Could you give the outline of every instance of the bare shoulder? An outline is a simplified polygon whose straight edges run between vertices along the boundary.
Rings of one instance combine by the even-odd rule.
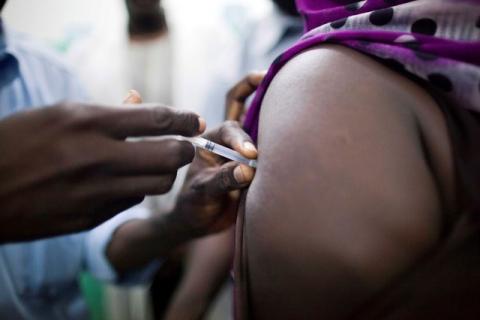
[[[279,154],[286,143],[293,143],[295,148],[302,149],[295,152],[289,147],[288,154],[301,156],[307,144],[320,149],[319,137],[313,133],[322,131],[322,137],[331,137],[330,143],[336,145],[346,139],[352,131],[355,123],[363,124],[365,128],[371,130],[368,135],[362,136],[365,140],[356,141],[355,147],[368,145],[382,133],[381,129],[391,131],[397,126],[403,127],[402,133],[417,143],[419,154],[428,158],[429,171],[434,174],[448,210],[453,210],[455,206],[454,187],[455,181],[451,146],[444,115],[430,94],[419,85],[370,58],[353,50],[341,46],[331,45],[324,45],[305,51],[287,63],[273,80],[264,99],[261,112],[259,144],[262,154]],[[379,129],[379,120],[385,125]],[[310,159],[318,164],[318,159]],[[389,145],[389,150],[396,147]],[[277,147],[281,150],[270,150]]]
[[[246,208],[245,237],[247,243],[252,303],[259,317],[276,314],[281,318],[292,316],[314,318],[320,314],[331,320],[344,316],[393,279],[410,268],[436,244],[441,229],[444,192],[448,193],[453,174],[448,136],[443,116],[431,97],[418,86],[371,59],[348,49],[336,46],[322,46],[305,52],[288,62],[272,82],[264,99],[260,118],[258,171],[247,195]],[[425,152],[436,159],[434,165],[428,161]]]

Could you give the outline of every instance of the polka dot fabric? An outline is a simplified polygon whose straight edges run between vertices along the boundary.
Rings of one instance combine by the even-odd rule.
[[[450,105],[480,112],[480,0],[366,0],[362,1],[342,0],[297,0],[297,6],[305,21],[305,34],[296,44],[277,58],[271,66],[253,101],[246,118],[245,127],[254,139],[257,139],[259,113],[262,100],[268,86],[275,75],[286,62],[304,50],[322,43],[333,43],[340,44],[379,58],[425,80],[442,92]]]

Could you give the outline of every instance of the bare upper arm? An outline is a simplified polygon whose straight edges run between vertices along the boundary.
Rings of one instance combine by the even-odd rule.
[[[262,107],[259,132],[259,160],[257,173],[247,195],[245,230],[251,304],[257,318],[317,318],[321,315],[328,319],[345,317],[375,292],[409,268],[435,244],[439,237],[442,209],[437,176],[448,185],[451,180],[448,137],[442,115],[430,97],[416,86],[377,63],[348,49],[334,46],[326,46],[308,51],[293,59],[279,72],[267,92]],[[435,156],[445,156],[438,168],[432,169],[427,162],[420,136],[425,131]]]

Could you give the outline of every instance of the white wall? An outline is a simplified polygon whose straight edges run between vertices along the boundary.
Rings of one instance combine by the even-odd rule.
[[[122,1],[118,0],[9,0],[5,7],[2,16],[7,24],[19,31],[29,33],[42,40],[52,42],[61,40],[67,32],[73,29],[95,27],[107,25],[111,21],[117,21],[124,16]]]
[[[123,27],[125,19],[124,0],[9,0],[2,13],[2,17],[8,25],[19,31],[31,34],[41,40],[52,42],[57,42],[65,38],[70,32],[84,29],[113,28]],[[265,0],[167,0],[163,3],[180,13],[182,20],[208,23],[210,15],[214,14],[215,10],[225,3],[233,4],[238,3],[244,5],[250,4],[261,12],[265,6]]]

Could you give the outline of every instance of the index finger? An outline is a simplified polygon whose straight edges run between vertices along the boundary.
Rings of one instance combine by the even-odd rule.
[[[246,76],[232,88],[228,91],[226,98],[226,118],[229,120],[239,120],[239,118],[243,112],[245,102],[250,95],[255,91],[260,84],[264,77],[266,73],[264,70],[259,72],[252,72]]]
[[[134,137],[164,135],[173,135],[194,136],[203,132],[206,126],[205,120],[195,113],[159,105],[135,104],[137,105],[125,105],[120,108],[116,107],[102,107],[100,112],[96,116],[95,122],[104,130],[113,136],[121,138]]]
[[[255,159],[257,156],[257,150],[252,141],[249,135],[242,129],[237,121],[226,121],[219,127],[215,129],[209,131],[203,135],[203,137],[221,145],[232,148],[233,149],[249,159]]]

